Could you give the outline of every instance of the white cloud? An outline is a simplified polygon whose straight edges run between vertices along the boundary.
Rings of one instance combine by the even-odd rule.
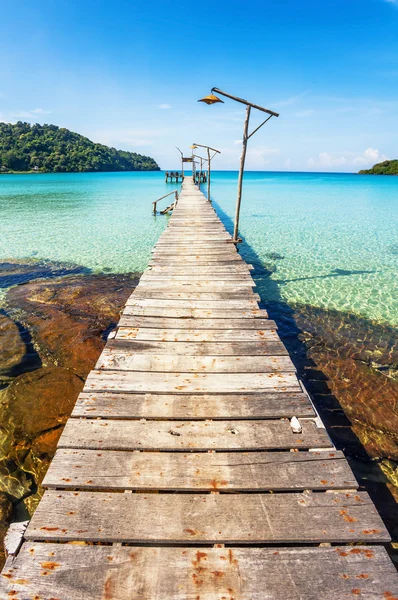
[[[12,114],[13,117],[18,118],[22,118],[33,119],[40,115],[51,114],[52,111],[48,111],[41,108],[37,108],[27,111],[22,111],[15,113]]]
[[[241,145],[242,143],[242,139],[237,139],[239,140],[235,140],[233,141],[234,145]]]
[[[159,109],[165,110],[170,109],[173,107],[169,104],[160,104],[156,107]]]
[[[308,159],[308,167],[331,167],[338,166],[346,164],[347,160],[344,156],[337,156],[327,152],[321,152],[316,159],[312,158]]]
[[[325,152],[323,152],[319,154],[319,161],[321,166],[334,166],[346,164],[347,160],[344,156],[338,157],[340,156],[333,156],[332,154]]]
[[[325,152],[321,152],[315,159],[311,157],[308,161],[308,166],[312,168],[315,167],[333,167],[345,165],[354,167],[367,165],[371,166],[376,163],[389,159],[386,155],[382,154],[379,150],[369,147],[360,154],[352,152],[345,152],[341,154]]]
[[[361,155],[356,156],[353,160],[353,164],[358,165],[372,165],[376,163],[381,162],[389,158],[383,154],[377,149],[376,149],[370,147],[364,151]]]

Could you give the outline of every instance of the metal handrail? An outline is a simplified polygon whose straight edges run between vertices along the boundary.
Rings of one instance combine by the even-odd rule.
[[[157,210],[157,208],[156,206],[159,201],[173,194],[175,194],[175,204],[177,203],[178,199],[178,190],[175,190],[157,199],[156,201],[152,202],[153,206],[153,214],[156,214]]]

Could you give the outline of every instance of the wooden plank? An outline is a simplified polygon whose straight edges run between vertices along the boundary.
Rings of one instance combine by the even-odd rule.
[[[231,259],[238,256],[235,250],[228,248],[221,248],[217,249],[209,247],[205,244],[199,247],[192,245],[190,240],[180,248],[175,248],[171,245],[163,249],[154,248],[152,255],[153,258],[165,258],[178,257],[178,259],[186,259],[191,256],[196,257],[208,258]]]
[[[157,298],[161,299],[192,300],[232,300],[243,299],[255,300],[256,302],[260,302],[260,296],[252,291],[245,292],[241,290],[229,292],[191,292],[187,291],[179,292],[173,292],[169,290],[158,290],[152,291],[136,288],[130,298],[134,299],[139,298],[146,299]]]
[[[184,319],[172,317],[161,317],[133,316],[123,313],[119,322],[119,327],[128,327],[141,328],[139,327],[162,329],[177,329],[198,330],[222,330],[233,331],[234,336],[237,331],[251,330],[264,331],[277,329],[276,323],[272,320],[264,318],[252,319],[234,319],[216,318],[210,319],[188,318]]]
[[[240,264],[236,265],[217,266],[219,265],[211,267],[199,265],[198,266],[192,265],[193,266],[186,265],[181,267],[176,265],[172,266],[161,266],[151,267],[148,272],[152,274],[169,275],[190,275],[194,273],[203,274],[217,274],[221,275],[228,274],[251,274],[251,270],[246,266]]]
[[[154,266],[158,265],[171,267],[174,264],[179,266],[190,265],[200,265],[204,266],[219,265],[240,264],[244,263],[242,257],[238,254],[221,256],[209,254],[204,257],[200,255],[190,255],[184,254],[183,256],[173,255],[166,257],[161,255],[159,256],[150,258],[149,262],[149,266]]]
[[[296,392],[301,391],[295,372],[283,373],[230,373],[221,375],[216,373],[179,373],[153,373],[149,376],[148,373],[121,371],[104,371],[92,370],[88,376],[85,385],[84,391],[108,391],[158,393],[239,393],[260,393],[266,391]]]
[[[161,299],[141,298],[141,299],[133,295],[126,302],[126,306],[141,306],[162,307],[187,308],[203,308],[220,308],[224,307],[230,309],[248,309],[253,308],[258,309],[258,305],[257,301],[249,298],[245,299],[227,299],[211,300],[207,299],[203,300],[197,299],[174,299],[165,298]]]
[[[115,339],[107,343],[107,350],[114,349],[117,353],[120,348],[125,352],[132,354],[141,353],[139,354],[174,355],[195,356],[244,356],[248,357],[265,356],[288,356],[287,351],[281,341],[271,341],[261,340],[253,342],[185,342],[158,340],[150,340],[124,339],[117,336]],[[292,369],[289,362],[289,370]]]
[[[345,543],[356,541],[371,542],[389,542],[390,537],[369,496],[364,492],[356,492],[251,494],[133,494],[80,492],[47,490],[34,514],[25,534],[25,539],[56,541],[77,540],[159,544],[166,543],[230,543],[234,544],[289,543],[320,543],[324,542]]]
[[[233,280],[230,281],[226,280],[198,280],[197,282],[193,281],[176,281],[171,285],[169,281],[160,281],[140,280],[139,285],[141,289],[145,288],[154,289],[170,289],[171,286],[176,291],[187,289],[187,291],[195,290],[199,291],[203,290],[203,291],[232,290],[239,288],[246,288],[251,289],[257,284],[251,279],[241,281]]]
[[[118,344],[105,347],[98,360],[95,368],[103,370],[161,373],[246,373],[276,373],[297,372],[289,356],[261,355],[252,356],[244,355],[195,355],[171,354],[133,353],[129,344],[121,342]]]
[[[133,340],[170,342],[213,343],[218,344],[232,342],[237,344],[246,343],[255,343],[259,341],[276,342],[282,343],[275,330],[255,330],[251,329],[241,330],[229,329],[221,330],[192,329],[194,330],[184,329],[180,330],[174,329],[160,329],[140,327],[141,328],[119,327],[116,336],[116,340]]]
[[[171,318],[183,320],[188,319],[208,320],[211,321],[218,319],[223,320],[249,320],[253,321],[267,317],[267,312],[261,309],[250,308],[246,310],[240,309],[232,310],[212,309],[179,308],[167,307],[150,307],[152,306],[143,307],[126,305],[123,311],[123,315],[150,317]]]
[[[72,414],[74,418],[85,417],[94,418],[131,419],[139,419],[144,418],[192,420],[199,419],[272,419],[298,417],[314,417],[314,411],[308,397],[302,393],[276,393],[248,394],[244,395],[234,394],[223,395],[217,394],[188,395],[158,394],[137,394],[102,392],[88,393],[82,392],[78,398]]]
[[[190,283],[201,283],[202,281],[213,282],[213,281],[217,282],[221,281],[230,282],[230,281],[237,282],[249,281],[254,288],[255,284],[250,274],[251,273],[236,273],[210,274],[191,273],[179,274],[160,274],[152,271],[148,271],[140,277],[140,282],[164,281],[169,283],[171,288],[173,283],[185,282]]]
[[[118,491],[131,490],[192,491],[196,492],[205,491],[288,491],[340,489],[357,489],[358,485],[346,460],[341,452],[298,452],[208,453],[136,452],[58,449],[43,482],[43,487],[51,489],[93,489]]]
[[[301,421],[302,433],[298,434],[293,433],[289,420],[285,419],[281,420],[203,421],[150,421],[125,420],[69,419],[58,443],[58,448],[73,448],[115,450],[204,451],[212,450],[221,451],[242,451],[298,448],[302,449],[317,448],[332,448],[331,443],[324,429],[316,427],[313,421]]]
[[[3,598],[31,599],[35,598],[69,600],[166,600],[194,600],[198,598],[208,600],[232,599],[247,600],[347,600],[357,596],[369,600],[393,600],[398,597],[398,576],[384,548],[375,546],[339,547],[217,548],[197,548],[90,546],[27,542],[14,562],[5,571],[1,589]]]

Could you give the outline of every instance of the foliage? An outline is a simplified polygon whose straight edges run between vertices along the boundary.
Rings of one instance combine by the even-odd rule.
[[[396,159],[394,160],[387,160],[383,162],[374,165],[371,169],[358,171],[360,174],[364,174],[387,175],[398,175],[398,160]]]
[[[8,170],[15,171],[65,172],[108,171],[149,171],[160,170],[156,162],[150,157],[131,152],[119,150],[95,143],[85,137],[54,125],[31,125],[22,121],[15,124],[0,123],[0,170],[4,172]]]

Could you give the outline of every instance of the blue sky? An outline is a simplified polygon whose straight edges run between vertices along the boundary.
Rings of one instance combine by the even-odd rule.
[[[52,123],[72,129],[102,143],[154,156],[163,169],[178,167],[177,146],[188,150],[193,141],[214,146],[222,151],[213,168],[238,169],[245,107],[230,101],[210,107],[196,101],[215,86],[281,113],[280,118],[274,118],[250,140],[247,164],[248,169],[269,170],[355,171],[386,158],[398,158],[398,0],[333,0],[225,1],[203,0],[199,3],[125,0],[55,0],[19,1],[17,5],[0,0],[0,120]],[[253,128],[262,116],[252,113]]]

